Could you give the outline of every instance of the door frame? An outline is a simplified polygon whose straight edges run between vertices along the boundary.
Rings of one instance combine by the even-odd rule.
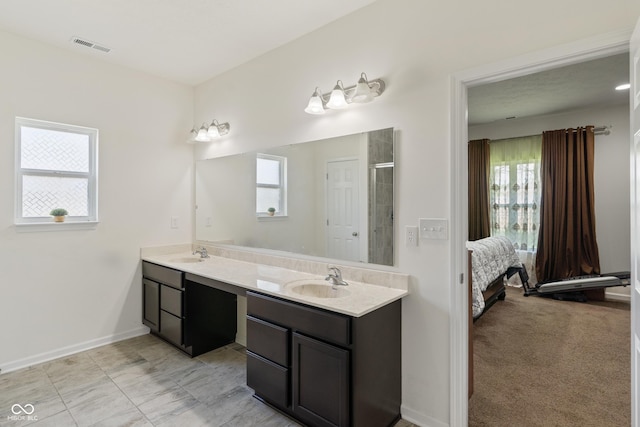
[[[450,372],[450,426],[466,426],[468,422],[468,297],[467,256],[465,243],[468,235],[468,174],[467,151],[468,133],[467,110],[468,105],[467,88],[500,81],[613,55],[628,52],[631,30],[610,33],[551,48],[502,61],[462,71],[451,76],[451,178],[453,196],[451,200],[452,223],[451,232],[451,276],[454,280],[450,291],[450,353],[451,357]]]

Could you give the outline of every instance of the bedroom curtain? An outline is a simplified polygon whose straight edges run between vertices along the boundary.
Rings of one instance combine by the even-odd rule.
[[[489,183],[488,179],[489,175],[490,163],[489,139],[481,139],[469,141],[468,146],[468,207],[469,212],[468,217],[469,221],[468,228],[468,240],[472,241],[484,238],[490,236],[489,201]]]
[[[542,136],[536,135],[491,141],[491,145],[490,166],[491,164],[490,179],[491,236],[505,236],[513,242],[517,251],[536,252],[540,219],[540,168]]]
[[[541,175],[542,181],[541,216],[536,264],[536,273],[539,281],[544,281],[600,273],[599,255],[596,239],[594,199],[594,140],[593,125],[582,128],[550,131],[543,132],[542,145]]]

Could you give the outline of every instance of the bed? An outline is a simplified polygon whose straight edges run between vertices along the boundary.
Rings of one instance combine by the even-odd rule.
[[[473,392],[473,322],[483,314],[498,300],[504,300],[506,293],[504,282],[506,277],[510,277],[514,274],[518,273],[523,284],[528,281],[527,272],[520,260],[511,241],[507,237],[497,236],[467,242],[466,246],[468,251],[469,303],[468,343],[469,349],[468,377],[469,381],[468,388],[469,399]]]
[[[520,274],[521,279],[527,280],[526,273],[512,243],[507,237],[497,236],[466,242],[469,253],[470,278],[469,283],[471,294],[470,300],[472,317],[476,320],[499,299],[504,299],[505,295],[504,278],[509,277],[516,273]]]

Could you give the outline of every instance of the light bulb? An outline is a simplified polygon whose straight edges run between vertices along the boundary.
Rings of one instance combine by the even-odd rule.
[[[308,104],[304,111],[310,114],[320,115],[325,113],[322,97],[317,87],[310,99]]]
[[[373,100],[373,93],[370,87],[365,73],[362,73],[360,78],[357,83],[355,91],[352,97],[351,96],[351,101],[357,103],[365,103],[369,102]]]
[[[195,140],[201,142],[205,142],[210,141],[210,137],[209,139],[207,132],[207,129],[204,123],[199,130],[195,139]]]
[[[342,83],[339,79],[331,93],[330,98],[326,106],[332,109],[345,109],[348,105],[342,85]]]
[[[218,123],[214,119],[211,124],[208,128],[207,134],[209,138],[216,138],[220,137],[220,131],[219,133]]]

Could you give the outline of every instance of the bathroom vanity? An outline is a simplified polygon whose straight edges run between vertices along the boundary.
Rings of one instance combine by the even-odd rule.
[[[401,298],[408,293],[405,286],[408,276],[385,272],[373,272],[346,267],[348,285],[332,287],[321,275],[274,266],[216,256],[202,260],[187,253],[143,255],[144,322],[152,332],[193,356],[236,340],[236,296],[246,297],[247,385],[253,389],[257,398],[309,426],[390,426],[400,417],[401,391]],[[367,277],[374,281],[389,281],[388,286],[371,284],[350,280],[349,275]]]
[[[186,279],[182,271],[143,261],[143,324],[149,327],[152,333],[174,345],[191,356],[194,357],[235,341],[237,329],[237,298],[235,294],[227,292]]]
[[[247,295],[247,383],[259,398],[309,425],[318,426],[388,426],[398,419],[401,400],[401,301],[396,301],[361,317],[346,316],[250,291]]]

